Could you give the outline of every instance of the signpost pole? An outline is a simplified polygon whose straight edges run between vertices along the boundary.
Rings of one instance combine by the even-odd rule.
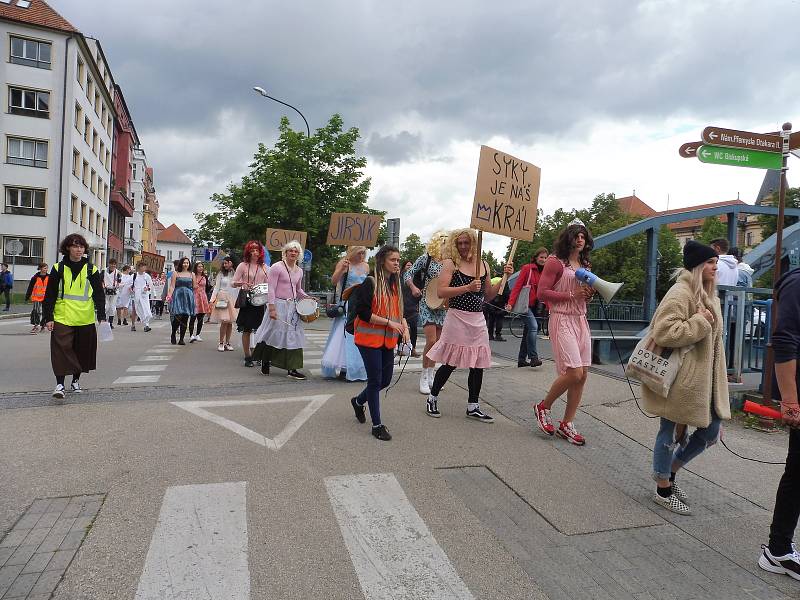
[[[785,197],[787,182],[788,159],[790,146],[789,141],[792,124],[787,122],[783,124],[781,133],[782,143],[782,165],[779,189],[779,198],[778,213],[776,225],[776,235],[775,258],[773,273],[773,285],[772,312],[770,338],[770,342],[767,346],[764,368],[763,398],[768,403],[772,403],[772,376],[774,368],[774,354],[771,342],[772,337],[775,331],[777,320],[777,296],[774,287],[781,275],[782,243],[785,208]]]
[[[480,230],[478,230],[477,239],[477,243],[476,254],[477,258],[476,265],[476,278],[480,279],[480,271],[482,267],[482,236],[483,232]],[[491,279],[491,274],[487,272],[487,281]]]

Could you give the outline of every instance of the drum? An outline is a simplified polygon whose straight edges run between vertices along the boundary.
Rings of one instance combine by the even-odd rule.
[[[442,308],[446,308],[445,303],[445,299],[438,296],[439,277],[435,277],[428,281],[425,291],[425,300],[428,307],[433,310]]]
[[[301,320],[306,323],[310,323],[316,320],[319,316],[319,311],[318,302],[311,298],[305,298],[296,302],[296,310]]]
[[[268,303],[268,286],[267,282],[262,284],[258,284],[252,287],[250,291],[250,296],[249,301],[251,305],[256,306],[262,306]]]

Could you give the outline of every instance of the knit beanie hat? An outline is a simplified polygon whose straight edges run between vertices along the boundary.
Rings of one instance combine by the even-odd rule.
[[[685,245],[683,249],[683,265],[686,270],[691,270],[711,258],[718,256],[718,253],[711,247],[690,239]]]

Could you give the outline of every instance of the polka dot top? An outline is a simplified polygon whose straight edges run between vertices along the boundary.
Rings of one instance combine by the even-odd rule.
[[[449,308],[470,312],[482,312],[484,299],[484,291],[478,292],[467,292],[450,298],[449,303]],[[451,278],[450,287],[457,287],[466,285],[472,282],[474,278],[466,275],[456,270]],[[482,283],[485,287],[486,279],[486,273],[480,278]]]

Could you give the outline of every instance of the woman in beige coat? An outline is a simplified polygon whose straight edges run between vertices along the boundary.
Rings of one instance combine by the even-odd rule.
[[[677,514],[689,514],[688,496],[675,482],[676,471],[718,441],[722,419],[730,419],[730,413],[720,304],[716,289],[717,253],[710,247],[690,240],[684,248],[683,268],[678,273],[676,281],[662,300],[652,320],[651,331],[656,344],[662,348],[684,349],[686,355],[666,398],[644,387],[642,389],[645,410],[662,417],[654,448],[653,465],[657,489],[653,501]],[[696,428],[692,434],[687,433],[689,425]]]

